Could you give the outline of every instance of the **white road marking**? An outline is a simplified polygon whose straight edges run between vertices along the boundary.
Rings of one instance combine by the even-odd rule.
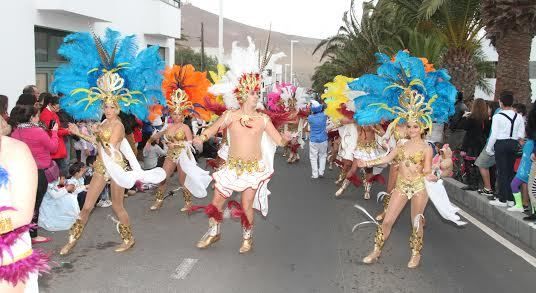
[[[175,272],[171,277],[171,278],[179,280],[184,280],[193,268],[198,261],[198,259],[186,258],[185,258],[175,270]]]
[[[470,215],[466,212],[460,209],[459,213],[465,218],[475,225],[477,227],[501,244],[522,258],[535,268],[536,266],[536,258],[531,255],[509,241],[497,233],[487,226]]]

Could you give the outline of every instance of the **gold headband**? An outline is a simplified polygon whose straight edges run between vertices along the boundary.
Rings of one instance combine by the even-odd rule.
[[[119,101],[123,102],[124,106],[128,107],[132,104],[137,104],[141,102],[139,99],[132,97],[134,95],[143,93],[140,91],[130,91],[126,88],[124,88],[124,79],[116,72],[123,67],[119,67],[111,70],[103,69],[103,73],[97,80],[97,87],[85,88],[78,88],[72,91],[73,95],[81,92],[87,94],[86,98],[81,99],[78,103],[87,102],[86,109],[92,104],[98,100],[102,100],[104,104],[115,104],[119,110]]]
[[[384,109],[398,116],[390,125],[389,128],[391,129],[401,121],[399,120],[404,120],[407,122],[413,122],[418,124],[423,129],[429,129],[431,132],[432,126],[432,115],[433,109],[431,106],[437,96],[432,97],[428,102],[425,101],[425,97],[417,91],[410,88],[404,88],[403,93],[398,97],[399,106],[389,107],[385,104],[379,104],[380,109]]]
[[[249,93],[252,92],[259,92],[261,84],[261,77],[259,73],[244,73],[241,77],[237,86],[234,91],[234,93],[238,100],[242,103],[246,100]]]
[[[172,112],[176,113],[177,114],[185,114],[187,115],[191,113],[184,113],[188,111],[188,112],[193,111],[194,107],[194,106],[191,101],[189,101],[188,97],[186,93],[186,92],[181,89],[176,89],[172,94],[170,101],[170,103],[168,100],[168,106]]]

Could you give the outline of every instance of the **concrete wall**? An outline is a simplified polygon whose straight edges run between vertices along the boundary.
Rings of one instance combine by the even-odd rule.
[[[0,36],[2,36],[2,44],[0,47],[0,93],[8,96],[9,100],[9,110],[13,107],[24,86],[31,83],[35,83],[35,57],[34,53],[35,49],[34,40],[34,22],[33,5],[32,1],[18,1],[4,1],[0,2]]]
[[[0,2],[0,33],[3,43],[0,47],[0,79],[2,83],[0,87],[0,93],[9,96],[9,110],[13,107],[24,86],[30,84],[35,84],[35,61],[34,26],[72,32],[88,30],[91,24],[99,34],[108,27],[118,30],[125,34],[137,34],[140,50],[149,45],[158,45],[166,48],[165,62],[169,65],[174,64],[175,38],[180,38],[181,22],[181,10],[159,0],[5,0]]]

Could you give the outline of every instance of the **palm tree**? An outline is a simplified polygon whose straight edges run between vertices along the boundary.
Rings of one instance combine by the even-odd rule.
[[[324,64],[315,68],[315,73],[312,78],[314,89],[321,92],[325,83],[332,80],[335,75],[340,74],[348,76],[359,76],[374,71],[376,66],[374,53],[379,51],[391,54],[404,48],[403,41],[399,37],[406,28],[405,24],[409,22],[394,9],[392,4],[387,1],[380,1],[375,6],[365,2],[362,19],[358,21],[353,8],[343,14],[343,21],[344,25],[340,27],[336,35],[323,40],[319,43],[312,54],[322,50],[321,60],[325,60]]]
[[[327,80],[330,80],[337,74],[357,77],[365,73],[372,72],[376,68],[374,53],[381,52],[391,55],[402,49],[408,49],[413,55],[426,58],[432,63],[448,69],[452,77],[453,84],[469,98],[473,96],[476,86],[482,87],[485,92],[491,91],[483,76],[493,69],[483,59],[478,33],[482,28],[479,13],[478,0],[379,0],[376,5],[366,2],[363,8],[363,16],[360,21],[356,19],[353,8],[353,0],[350,11],[345,13],[343,18],[344,24],[335,36],[324,40],[318,45],[313,54],[323,48],[321,57],[329,62],[329,66],[319,66],[316,70],[324,71],[314,75],[313,82],[317,85],[337,69],[338,71]]]
[[[496,76],[495,99],[498,99],[501,92],[505,90],[513,92],[517,102],[528,104],[531,100],[531,90],[529,78],[529,62],[530,58],[531,42],[536,33],[536,1],[532,0],[482,0],[481,10],[487,36],[495,47],[498,54],[498,60],[496,68]]]
[[[463,92],[466,98],[472,98],[479,79],[479,74],[475,55],[481,46],[480,43],[481,38],[478,34],[483,28],[479,10],[480,0],[393,0],[401,8],[408,12],[416,22],[416,27],[421,31],[425,32],[443,40],[446,46],[440,65],[448,70],[452,78],[451,82],[454,84],[459,91]]]

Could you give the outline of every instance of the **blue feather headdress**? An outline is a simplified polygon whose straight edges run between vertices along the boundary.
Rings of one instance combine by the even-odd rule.
[[[115,103],[123,112],[131,114],[142,120],[146,120],[148,113],[148,106],[152,104],[166,104],[161,91],[162,77],[161,73],[164,68],[164,64],[159,55],[157,46],[153,46],[139,52],[134,35],[121,38],[120,33],[107,28],[103,41],[94,33],[82,32],[72,34],[65,37],[64,42],[57,52],[70,62],[61,66],[55,71],[55,79],[51,86],[52,92],[65,94],[60,100],[60,106],[77,120],[101,120],[103,105],[107,103]]]
[[[357,109],[353,119],[360,125],[371,125],[390,120],[402,121],[412,117],[405,114],[408,111],[420,116],[419,121],[431,129],[431,122],[445,123],[454,112],[454,105],[457,91],[449,81],[450,77],[445,69],[427,71],[422,59],[412,56],[407,51],[399,51],[392,61],[387,55],[380,53],[375,54],[380,65],[377,70],[377,74],[367,74],[349,83],[350,89],[363,91],[368,94],[361,96],[353,101]],[[414,107],[421,107],[420,110]],[[412,108],[411,112],[408,107]]]

